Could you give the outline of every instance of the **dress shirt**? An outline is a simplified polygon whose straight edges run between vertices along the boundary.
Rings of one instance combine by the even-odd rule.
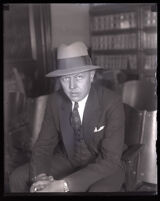
[[[78,111],[80,116],[81,122],[82,124],[84,110],[85,108],[86,103],[88,96],[88,94],[85,98],[78,102],[79,108],[78,106]],[[72,110],[73,110],[75,102],[72,101]]]

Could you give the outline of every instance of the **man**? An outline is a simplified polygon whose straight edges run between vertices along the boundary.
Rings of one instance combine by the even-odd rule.
[[[120,98],[108,89],[93,84],[94,75],[96,69],[101,69],[101,67],[92,65],[90,57],[88,55],[87,48],[83,42],[76,42],[68,46],[62,44],[58,49],[57,55],[58,61],[58,69],[48,74],[47,77],[59,77],[62,89],[50,95],[48,101],[46,112],[39,137],[34,147],[30,164],[27,164],[14,171],[10,178],[10,182],[11,192],[23,192],[27,191],[34,192],[111,192],[119,191],[124,180],[124,171],[121,162],[121,155],[123,150],[124,134],[124,111]]]

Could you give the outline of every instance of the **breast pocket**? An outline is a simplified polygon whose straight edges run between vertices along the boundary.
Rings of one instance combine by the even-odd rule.
[[[105,130],[105,128],[101,129],[96,130],[98,131],[94,130],[93,135],[93,137],[95,145],[99,147],[101,144],[104,138]]]

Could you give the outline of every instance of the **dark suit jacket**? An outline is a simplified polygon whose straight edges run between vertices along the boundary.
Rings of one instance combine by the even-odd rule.
[[[87,145],[91,152],[95,157],[94,161],[78,171],[70,175],[65,178],[72,192],[83,192],[87,190],[90,185],[101,179],[111,175],[119,168],[121,167],[121,155],[123,150],[124,136],[124,112],[123,105],[120,98],[113,92],[105,88],[98,86],[93,86],[93,83],[86,103],[82,124],[84,131],[84,138]],[[68,158],[72,158],[74,150],[73,147],[73,129],[71,129],[69,122],[72,104],[70,100],[66,97],[62,91],[59,91],[50,95],[46,111],[39,138],[34,148],[31,161],[30,176],[32,177],[40,173],[45,172],[49,174],[52,156],[54,151],[58,144],[64,145]],[[94,132],[96,126],[98,130],[102,125],[105,128],[98,132]]]

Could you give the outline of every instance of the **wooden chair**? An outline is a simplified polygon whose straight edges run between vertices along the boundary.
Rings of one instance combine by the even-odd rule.
[[[129,151],[124,152],[122,159],[126,162],[126,183],[127,191],[145,191],[145,190],[149,191],[156,190],[157,178],[156,150],[157,126],[156,117],[157,107],[156,84],[148,81],[129,81],[124,84],[123,88],[122,99],[125,106],[126,122],[125,137],[125,141],[128,146],[132,149]],[[135,156],[133,161],[133,155]]]

